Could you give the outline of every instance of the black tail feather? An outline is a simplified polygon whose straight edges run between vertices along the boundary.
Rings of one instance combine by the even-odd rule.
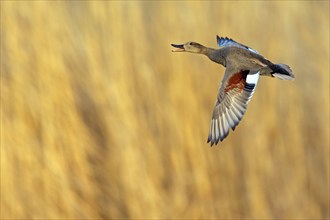
[[[275,64],[269,67],[272,69],[272,73],[271,73],[273,76],[283,80],[293,80],[295,77],[291,69],[288,65],[284,64]]]

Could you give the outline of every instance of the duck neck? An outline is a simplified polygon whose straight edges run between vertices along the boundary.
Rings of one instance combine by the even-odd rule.
[[[202,51],[202,54],[206,55],[209,59],[224,66],[225,66],[225,60],[223,54],[222,55],[221,50],[212,48],[205,47]]]

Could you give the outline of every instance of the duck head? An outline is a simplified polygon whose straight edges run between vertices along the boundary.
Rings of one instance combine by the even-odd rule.
[[[198,43],[194,42],[188,42],[184,44],[172,44],[170,45],[178,49],[174,50],[171,51],[173,52],[184,52],[199,53],[203,53],[203,51],[205,47],[202,45]]]

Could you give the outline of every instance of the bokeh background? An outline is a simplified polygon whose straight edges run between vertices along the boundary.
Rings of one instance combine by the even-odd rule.
[[[1,1],[1,218],[77,219],[86,218],[216,218],[220,219],[241,218],[294,218],[298,219],[329,218],[329,1],[216,2],[192,1],[109,1]],[[257,50],[272,62],[289,64],[296,75],[296,81],[283,81],[272,78],[261,78],[256,92],[240,125],[219,146],[210,148],[206,143],[212,111],[224,69],[201,55],[171,52],[170,44],[194,41],[216,49],[216,34],[230,37]]]

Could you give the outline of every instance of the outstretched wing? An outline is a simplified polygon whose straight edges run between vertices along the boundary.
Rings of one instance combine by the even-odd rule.
[[[246,110],[248,102],[249,102],[253,94],[258,81],[259,76],[259,72],[255,73],[251,73],[247,70],[234,71],[227,68],[225,75],[220,87],[217,100],[213,112],[210,128],[209,134],[207,142],[211,142],[211,146],[226,138],[229,133],[230,127],[233,131],[242,118]]]
[[[245,45],[239,43],[229,38],[225,37],[225,38],[217,36],[217,43],[219,47],[230,46],[234,45],[240,47],[242,47],[246,49],[250,50],[250,51],[258,54],[259,53],[255,50]]]

